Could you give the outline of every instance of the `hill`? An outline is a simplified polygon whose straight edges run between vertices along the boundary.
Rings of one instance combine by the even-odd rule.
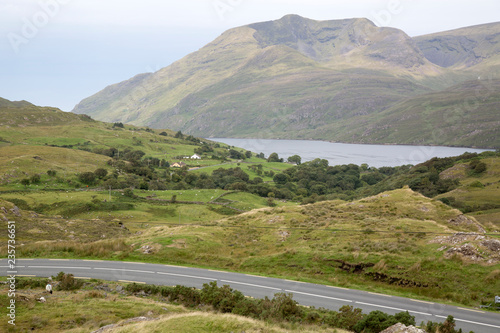
[[[471,68],[479,64],[495,62],[497,66],[500,59],[500,34],[498,33],[500,29],[500,23],[496,23],[484,24],[421,36],[413,38],[417,45],[428,60],[437,65],[448,68],[464,69]]]
[[[352,19],[328,21],[315,21],[295,15],[288,15],[279,20],[252,24],[229,30],[201,49],[154,73],[140,74],[129,80],[110,86],[80,102],[72,111],[106,121],[117,121],[154,127],[169,127],[205,137],[248,137],[310,139],[356,142],[352,137],[364,136],[364,142],[385,142],[386,139],[349,126],[372,116],[385,124],[393,119],[385,119],[385,112],[409,98],[419,96],[432,97],[431,92],[436,91],[442,96],[448,93],[448,88],[461,82],[474,79],[496,66],[498,51],[495,47],[496,34],[500,29],[500,24],[466,28],[447,33],[460,41],[465,34],[475,46],[459,51],[452,59],[443,55],[445,42],[438,36],[423,36],[413,39],[398,29],[377,27],[367,19]],[[398,135],[398,143],[410,144],[417,140],[424,144],[435,144],[427,135],[421,135],[416,139],[403,135]],[[483,126],[482,111],[497,117],[491,106],[478,99],[478,122]],[[459,123],[454,132],[458,137],[467,135],[469,129]],[[483,146],[482,138],[467,138],[466,145]],[[456,137],[451,136],[441,141],[447,145],[457,145]],[[481,53],[481,60],[468,60],[472,52]],[[393,132],[405,133],[403,125],[395,124]],[[425,108],[415,108],[417,115],[425,114]],[[487,142],[487,147],[498,147],[497,142]],[[453,110],[453,117],[461,117]]]
[[[328,131],[335,130],[337,139],[341,141],[363,143],[398,144],[404,143],[415,145],[425,144],[476,147],[500,147],[500,137],[497,132],[500,127],[500,119],[498,111],[500,107],[500,79],[485,79],[467,81],[438,92],[431,92],[408,98],[379,113],[358,117],[343,123],[324,127],[321,132],[326,136]]]

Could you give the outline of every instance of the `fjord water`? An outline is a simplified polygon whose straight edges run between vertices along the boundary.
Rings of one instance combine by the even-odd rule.
[[[431,159],[433,157],[444,157],[457,156],[467,152],[472,152],[480,153],[488,150],[459,147],[429,146],[391,145],[375,145],[334,143],[321,141],[299,140],[244,139],[226,138],[210,138],[210,140],[224,143],[229,145],[246,149],[258,153],[263,152],[267,158],[273,152],[278,153],[279,157],[285,159],[290,156],[297,155],[301,156],[303,162],[319,158],[328,160],[330,165],[355,164],[360,165],[364,163],[374,167],[391,166],[397,166],[410,164],[415,165]]]

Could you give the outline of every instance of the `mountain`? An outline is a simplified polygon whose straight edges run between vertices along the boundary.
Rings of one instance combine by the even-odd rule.
[[[469,68],[478,64],[482,64],[490,62],[498,64],[500,59],[500,22],[495,23],[485,24],[448,31],[431,34],[414,38],[417,45],[422,51],[427,59],[438,66],[450,68],[461,69]]]
[[[449,87],[478,77],[477,68],[485,69],[495,66],[498,53],[495,48],[485,45],[485,40],[495,43],[494,31],[500,32],[500,24],[488,25],[485,34],[479,26],[461,29],[444,35],[459,39],[473,30],[474,52],[482,50],[482,61],[471,61],[462,49],[458,51],[460,55],[450,60],[443,55],[445,42],[437,42],[442,36],[424,36],[412,39],[402,31],[394,28],[378,28],[368,19],[352,19],[325,21],[315,21],[295,15],[288,15],[279,20],[252,24],[229,30],[201,49],[154,73],[140,74],[126,81],[110,86],[80,102],[72,112],[89,114],[96,119],[113,122],[117,121],[156,128],[167,127],[205,137],[246,137],[304,139],[317,139],[352,142],[348,137],[352,134],[349,124],[356,124],[361,120],[380,115],[407,99],[440,91],[446,92]],[[418,139],[424,144],[433,144],[424,136]],[[398,143],[409,143],[413,141],[403,137]],[[454,145],[453,137],[443,144]],[[365,135],[366,143],[375,138]],[[481,146],[479,142],[472,141],[470,145]],[[458,63],[468,64],[464,70]],[[355,137],[366,133],[356,132]],[[464,132],[459,128],[458,136]]]
[[[403,143],[417,145],[426,144],[477,147],[500,147],[500,139],[498,132],[500,121],[498,110],[500,110],[500,79],[483,79],[464,82],[441,91],[431,92],[408,98],[395,104],[383,112],[355,118],[341,124],[335,124],[325,127],[323,135],[328,136],[327,130],[333,130],[337,133],[336,138],[342,141],[360,143],[398,144]]]

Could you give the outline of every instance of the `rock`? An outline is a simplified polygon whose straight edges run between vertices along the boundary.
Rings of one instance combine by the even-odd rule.
[[[9,210],[15,215],[19,217],[21,216],[19,208],[16,206],[15,206],[11,209]]]
[[[426,333],[426,331],[415,327],[411,325],[407,327],[404,324],[398,323],[380,332],[381,333]]]
[[[2,210],[4,214],[8,214],[8,212],[6,208],[5,207],[1,207],[0,209]]]
[[[123,286],[119,285],[117,286],[116,287],[116,291],[119,292],[123,290]]]
[[[94,289],[99,290],[105,291],[106,292],[110,292],[112,291],[110,287],[106,284],[102,284],[104,285],[98,285],[94,287]]]
[[[43,296],[41,297],[35,300],[39,301],[37,302],[45,303],[46,301],[46,300]]]
[[[154,252],[154,248],[152,246],[148,245],[145,245],[140,248],[140,250],[141,250],[143,254],[152,254]]]
[[[472,226],[476,228],[477,228],[478,232],[482,233],[486,233],[486,231],[480,224],[466,216],[462,214],[452,219],[448,220],[449,223],[453,225],[460,226]]]
[[[490,240],[486,240],[480,243],[483,246],[487,248],[491,251],[500,253],[500,241],[495,239],[488,239]]]
[[[468,243],[467,243],[457,247],[450,248],[445,254],[445,258],[449,258],[453,256],[453,254],[458,254],[467,259],[473,261],[479,261],[483,260],[483,257],[479,254],[477,249],[472,245]]]

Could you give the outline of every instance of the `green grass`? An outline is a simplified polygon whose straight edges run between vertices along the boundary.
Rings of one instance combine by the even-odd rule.
[[[104,243],[71,244],[31,243],[19,249],[19,256],[35,257],[92,258],[156,262],[229,270],[360,289],[428,300],[474,306],[490,300],[499,286],[488,278],[499,266],[499,255],[482,247],[481,240],[467,241],[475,246],[483,259],[477,262],[466,256],[446,254],[448,250],[463,243],[436,242],[441,237],[448,237],[458,232],[474,232],[478,230],[473,224],[454,225],[447,222],[461,213],[435,200],[426,198],[408,189],[401,189],[352,202],[329,201],[303,206],[267,208],[216,220],[203,219],[203,206],[191,205],[177,205],[175,213],[167,206],[157,212],[165,215],[165,221],[177,222],[180,213],[181,221],[195,222],[199,226],[186,226],[166,225],[154,227],[153,218],[150,226],[133,222],[146,215],[144,208],[131,213],[134,217],[124,221],[133,235],[122,240],[127,246],[118,242]],[[246,193],[232,193],[223,198],[257,206],[259,198],[248,198]],[[340,261],[356,264],[369,264],[359,275],[340,269]],[[152,254],[143,254],[141,249],[146,244],[154,249]],[[445,250],[437,250],[445,245]]]
[[[458,164],[451,168],[442,172],[442,176],[460,180],[460,186],[455,190],[440,195],[436,197],[437,199],[444,198],[453,198],[454,202],[452,204],[463,210],[468,211],[481,222],[494,230],[499,230],[500,222],[500,218],[498,213],[500,202],[500,158],[494,157],[481,159],[487,166],[487,170],[479,175],[471,174],[467,163]],[[477,182],[482,183],[481,187],[470,186]]]
[[[95,331],[104,326],[113,324],[118,325],[112,330],[118,332],[256,332],[267,332],[282,333],[286,332],[307,333],[316,332],[320,326],[310,326],[302,324],[278,323],[273,323],[256,320],[230,314],[222,314],[214,312],[208,306],[194,309],[172,304],[155,296],[141,297],[135,296],[129,293],[120,293],[115,288],[127,286],[123,283],[91,279],[86,280],[82,289],[71,291],[63,291],[55,289],[52,295],[48,294],[45,289],[36,286],[16,290],[16,326],[8,324],[8,320],[1,320],[0,325],[0,332],[25,332],[33,330],[40,332],[52,333],[57,332],[79,333]],[[8,289],[7,285],[2,284],[0,288],[0,306],[6,308],[9,304]],[[43,278],[29,278],[19,277],[18,281],[31,281],[44,286],[47,280]],[[347,331],[321,327],[321,331],[342,333]],[[139,317],[148,317],[148,321],[142,322],[130,319]],[[47,300],[44,304],[35,300],[42,296]],[[106,291],[96,289],[96,288],[110,288]],[[1,282],[5,281],[6,277],[0,277]]]
[[[26,332],[32,330],[39,332],[65,332],[80,333],[96,330],[103,326],[119,322],[125,319],[143,316],[155,317],[167,314],[171,315],[190,312],[186,308],[152,300],[128,295],[122,295],[114,291],[119,283],[107,282],[107,286],[112,288],[113,292],[106,292],[93,290],[93,286],[89,286],[81,290],[70,292],[57,290],[51,295],[47,294],[44,289],[39,288],[31,289],[19,289],[16,293],[16,326],[9,325],[6,320],[2,320],[0,327],[1,332]],[[1,307],[6,307],[9,301],[6,290],[4,285],[0,298]],[[39,303],[34,299],[43,296],[47,299],[47,303]],[[91,285],[103,285],[104,283],[94,281]]]

